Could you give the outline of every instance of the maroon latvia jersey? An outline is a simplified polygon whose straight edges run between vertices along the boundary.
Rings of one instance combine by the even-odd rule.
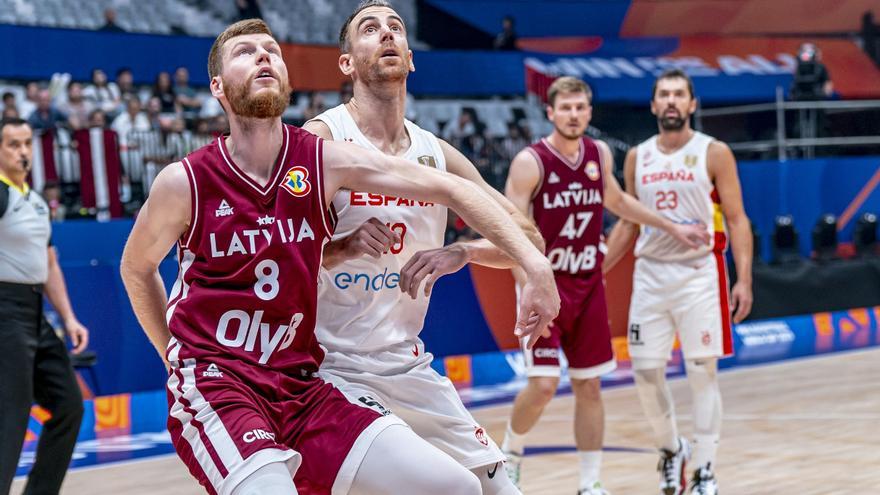
[[[269,181],[264,188],[250,178],[232,161],[223,137],[187,156],[182,162],[191,185],[192,212],[191,225],[178,242],[179,274],[169,298],[166,316],[172,339],[169,361],[193,359],[214,363],[261,388],[279,387],[272,377],[281,374],[293,378],[294,387],[317,371],[323,356],[314,335],[317,295],[317,280],[324,243],[332,233],[332,219],[324,204],[321,139],[299,128],[283,125],[283,144]],[[279,373],[260,373],[261,369]]]
[[[541,181],[533,195],[532,212],[537,226],[546,242],[546,253],[555,273],[573,275],[588,273],[600,270],[606,249],[602,232],[603,224],[603,199],[604,181],[602,172],[600,151],[593,140],[583,137],[580,142],[580,152],[577,160],[573,163],[568,160],[545,139],[526,148],[536,157],[541,169]]]

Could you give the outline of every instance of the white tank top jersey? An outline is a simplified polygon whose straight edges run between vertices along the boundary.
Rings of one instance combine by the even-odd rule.
[[[377,194],[340,190],[332,200],[338,216],[333,241],[348,236],[372,217],[386,224],[402,238],[402,242],[394,245],[379,260],[366,255],[344,262],[329,270],[322,269],[319,278],[319,297],[316,333],[319,342],[329,350],[369,352],[415,338],[422,329],[429,302],[421,289],[415,301],[399,289],[400,268],[418,251],[443,247],[448,208],[439,205]],[[405,126],[412,144],[403,156],[415,166],[429,166],[445,172],[445,159],[436,137],[406,119]],[[314,117],[329,127],[334,141],[347,141],[371,150],[379,151],[361,132],[345,105],[340,105]]]
[[[707,166],[708,147],[715,138],[695,131],[693,136],[683,147],[671,154],[662,153],[657,145],[657,135],[638,145],[635,173],[636,193],[641,203],[656,213],[680,224],[704,223],[713,235],[709,245],[696,249],[687,249],[664,231],[643,225],[635,247],[635,256],[660,261],[685,261],[704,256],[714,251],[723,252],[726,247],[726,234],[719,197],[709,176]]]

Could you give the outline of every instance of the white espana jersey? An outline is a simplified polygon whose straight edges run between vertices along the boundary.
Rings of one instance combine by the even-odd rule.
[[[447,220],[447,208],[441,205],[363,192],[339,190],[332,201],[338,217],[333,241],[348,236],[373,216],[401,236],[402,242],[394,245],[378,259],[365,255],[342,263],[328,270],[322,269],[319,277],[318,310],[316,333],[319,343],[331,350],[354,350],[364,352],[384,348],[416,337],[422,329],[430,300],[420,290],[415,301],[399,289],[400,270],[417,251],[442,248]],[[445,159],[436,137],[406,119],[405,125],[412,144],[403,157],[416,166],[429,166],[445,171]],[[314,117],[329,127],[334,141],[347,141],[371,150],[379,151],[361,132],[345,105],[340,105]]]
[[[638,145],[635,173],[636,193],[641,203],[656,213],[680,224],[704,223],[713,235],[709,245],[696,249],[687,249],[667,233],[653,227],[643,225],[635,248],[635,256],[661,261],[685,261],[709,254],[714,251],[723,252],[726,248],[726,234],[719,197],[709,177],[707,166],[708,147],[715,138],[696,131],[693,136],[682,148],[671,154],[662,153],[657,145],[657,135]]]

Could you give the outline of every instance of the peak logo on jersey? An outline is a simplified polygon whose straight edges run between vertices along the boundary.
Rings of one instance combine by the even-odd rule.
[[[436,162],[433,156],[429,155],[422,155],[417,158],[418,163],[433,168],[437,168]]]
[[[223,373],[219,369],[215,363],[211,363],[208,367],[202,374],[203,377],[218,378],[223,378]]]
[[[228,203],[226,199],[222,199],[220,206],[215,210],[215,217],[222,217],[234,215],[233,214],[234,209]]]
[[[548,178],[548,184],[556,184],[560,182],[560,178],[559,177],[556,173],[551,171],[551,172]]]
[[[305,167],[299,166],[295,166],[288,170],[282,183],[281,186],[291,194],[296,197],[302,197],[307,196],[311,189],[311,185],[308,179],[308,171]]]
[[[488,446],[488,439],[486,435],[485,431],[482,427],[476,426],[475,427],[475,436],[478,441],[484,446]]]
[[[587,163],[585,168],[585,172],[589,179],[593,181],[599,180],[600,176],[599,166],[596,162],[591,160]]]

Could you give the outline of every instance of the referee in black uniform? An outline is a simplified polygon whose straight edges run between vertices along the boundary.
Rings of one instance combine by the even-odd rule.
[[[29,190],[26,180],[32,159],[32,130],[23,119],[0,120],[0,495],[9,492],[18,464],[27,428],[31,406],[35,402],[49,411],[52,416],[43,426],[33,467],[24,493],[30,495],[58,494],[71,459],[83,414],[82,397],[68,355],[67,348],[43,316],[43,295],[47,297],[63,319],[66,330],[74,346],[74,352],[80,352],[88,344],[88,331],[77,320],[71,308],[62,274],[51,241],[49,209],[39,194]]]

